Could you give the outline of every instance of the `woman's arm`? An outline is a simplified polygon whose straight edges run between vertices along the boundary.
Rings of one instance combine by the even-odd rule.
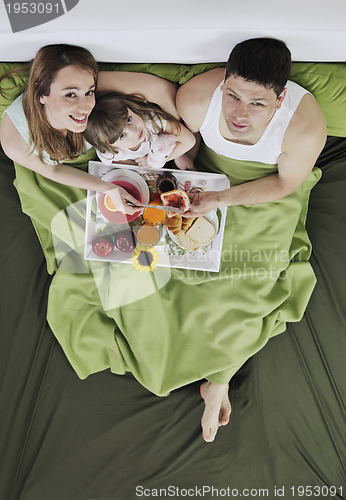
[[[97,91],[115,91],[130,94],[134,93],[142,95],[145,99],[158,105],[166,112],[172,114],[175,118],[180,119],[175,104],[176,92],[177,88],[175,84],[157,76],[145,73],[114,71],[101,71],[98,78]]]
[[[11,121],[6,112],[3,116],[0,131],[0,139],[5,154],[15,162],[51,180],[68,186],[81,188],[109,194],[118,210],[131,214],[137,211],[133,208],[125,204],[127,200],[135,204],[140,204],[137,200],[123,189],[115,186],[75,167],[64,164],[52,165],[44,164],[35,153],[33,153]]]

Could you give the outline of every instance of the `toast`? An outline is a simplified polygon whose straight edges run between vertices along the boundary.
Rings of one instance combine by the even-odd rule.
[[[182,217],[182,231],[187,231],[191,226],[195,220],[195,218],[192,218]]]
[[[215,234],[215,226],[204,217],[198,217],[194,222],[190,228],[186,230],[185,234],[189,238],[196,244],[200,247],[206,245],[211,241]]]
[[[191,252],[197,250],[199,247],[199,245],[197,244],[187,236],[186,235],[184,232],[180,232],[177,236],[178,239],[182,247],[186,250]]]
[[[175,235],[179,235],[182,230],[182,216],[180,215],[174,215],[173,217],[169,218],[167,218],[165,223],[167,228]]]

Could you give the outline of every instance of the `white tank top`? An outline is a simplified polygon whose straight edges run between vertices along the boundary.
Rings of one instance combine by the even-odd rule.
[[[30,136],[27,119],[24,112],[22,100],[23,95],[19,95],[3,113],[7,113],[13,124],[20,134],[26,143],[31,147],[30,140]],[[65,162],[63,161],[65,160],[59,161],[52,160],[46,151],[43,151],[43,156],[44,160],[47,164],[54,165]],[[87,150],[91,149],[92,147],[88,142],[84,140],[85,146]],[[37,151],[34,148],[33,152],[38,155]]]
[[[221,112],[222,96],[221,86],[223,82],[217,87],[213,95],[203,123],[200,129],[200,132],[204,142],[207,146],[218,154],[234,159],[241,160],[254,161],[269,164],[277,164],[280,155],[283,138],[292,117],[304,95],[309,92],[294,82],[288,81],[286,86],[287,92],[281,106],[276,112],[258,142],[253,145],[243,145],[225,139],[221,134],[219,126]]]

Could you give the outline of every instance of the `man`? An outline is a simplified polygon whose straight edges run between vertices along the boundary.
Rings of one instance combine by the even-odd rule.
[[[323,114],[315,99],[303,88],[288,80],[291,69],[291,53],[282,41],[265,38],[245,40],[234,47],[230,55],[225,70],[221,68],[212,70],[193,78],[179,89],[177,95],[177,108],[180,115],[192,132],[199,133],[206,145],[217,153],[230,158],[278,165],[276,173],[232,187],[220,192],[209,191],[196,196],[187,215],[196,216],[204,215],[214,208],[223,206],[250,205],[276,201],[294,192],[304,181],[312,169],[325,143],[326,137],[326,126]],[[209,442],[214,439],[218,426],[227,424],[230,413],[230,405],[228,397],[228,384],[220,385],[208,381],[201,385],[201,394],[205,401],[205,409],[202,421],[204,439]]]
[[[277,200],[292,193],[301,185],[312,169],[325,143],[326,137],[326,127],[323,114],[319,106],[311,94],[292,82],[287,82],[291,68],[291,53],[283,42],[274,39],[261,38],[247,40],[237,45],[231,53],[225,69],[221,68],[212,70],[193,78],[179,89],[177,95],[178,112],[193,133],[199,132],[206,145],[218,153],[230,158],[278,164],[278,173],[241,185],[232,187],[220,193],[211,192],[205,193],[193,205],[190,214],[195,216],[207,213],[214,207],[264,203]]]

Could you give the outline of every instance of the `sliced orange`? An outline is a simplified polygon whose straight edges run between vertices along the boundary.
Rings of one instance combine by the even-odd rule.
[[[107,193],[104,198],[104,204],[107,210],[114,212],[118,211],[115,206],[111,198]]]

